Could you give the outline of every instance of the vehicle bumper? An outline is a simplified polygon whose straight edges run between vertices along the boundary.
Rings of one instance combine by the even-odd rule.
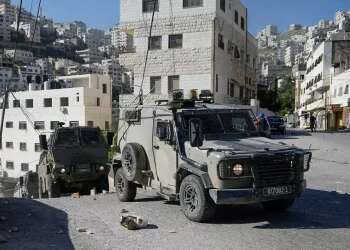
[[[224,190],[216,189],[210,189],[209,194],[213,201],[218,205],[238,205],[258,203],[266,201],[284,199],[296,198],[305,190],[306,186],[306,180],[305,180],[299,184],[295,184],[291,185],[293,190],[291,194],[276,196],[264,196],[262,188],[238,189],[222,189]]]

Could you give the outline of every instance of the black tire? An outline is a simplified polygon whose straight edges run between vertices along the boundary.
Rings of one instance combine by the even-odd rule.
[[[130,143],[125,146],[122,153],[122,166],[124,170],[125,176],[127,180],[132,182],[137,181],[141,182],[142,178],[142,171],[147,169],[147,160],[146,154],[142,146],[138,144],[134,143]]]
[[[116,173],[115,178],[116,192],[118,197],[120,201],[125,202],[130,202],[134,201],[137,192],[137,188],[136,184],[127,180],[125,176],[124,170],[123,168],[119,168]]]
[[[287,212],[290,207],[294,204],[295,199],[284,199],[282,200],[277,200],[273,201],[263,202],[262,203],[263,208],[267,211],[276,212],[281,212],[279,213],[286,212]]]
[[[212,219],[215,214],[216,207],[215,204],[210,197],[208,192],[205,188],[200,178],[194,175],[189,175],[183,180],[180,186],[180,204],[184,214],[189,220],[197,222],[204,222]]]
[[[58,182],[54,182],[52,178],[50,177],[48,177],[48,197],[49,199],[53,198],[57,198],[60,197],[61,193],[60,183]]]

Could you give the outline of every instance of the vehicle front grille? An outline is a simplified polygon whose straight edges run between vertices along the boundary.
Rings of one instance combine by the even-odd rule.
[[[79,165],[75,166],[75,172],[78,173],[90,173],[91,171],[91,165],[89,164],[77,164]]]
[[[292,184],[295,179],[296,175],[296,161],[293,160],[293,156],[289,154],[278,154],[271,156],[258,156],[256,159],[256,164],[254,174],[255,172],[256,185],[262,187],[270,187],[275,186]]]

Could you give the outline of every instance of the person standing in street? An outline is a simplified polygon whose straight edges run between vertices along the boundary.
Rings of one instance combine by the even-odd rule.
[[[310,120],[310,126],[311,132],[315,132],[316,124],[316,119],[314,115],[312,114],[311,113]]]

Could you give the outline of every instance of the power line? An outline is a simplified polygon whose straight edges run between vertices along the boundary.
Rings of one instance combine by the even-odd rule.
[[[16,55],[18,43],[19,33],[20,24],[22,11],[23,4],[23,0],[20,0],[20,5],[18,14],[17,19],[16,36],[15,46],[14,51],[13,63],[15,66],[16,59]]]
[[[153,0],[153,9],[151,21],[149,33],[148,40],[148,44],[147,48],[145,61],[142,78],[140,91],[139,96],[140,100],[139,104],[143,105],[143,87],[146,70],[149,56],[150,46],[150,38],[152,37],[152,33],[154,21],[154,17],[157,4],[157,1],[155,0]]]
[[[34,26],[34,30],[31,41],[33,44],[35,36],[36,33],[38,20],[40,13],[41,6],[42,0],[39,0],[38,9],[37,8],[37,13]]]

